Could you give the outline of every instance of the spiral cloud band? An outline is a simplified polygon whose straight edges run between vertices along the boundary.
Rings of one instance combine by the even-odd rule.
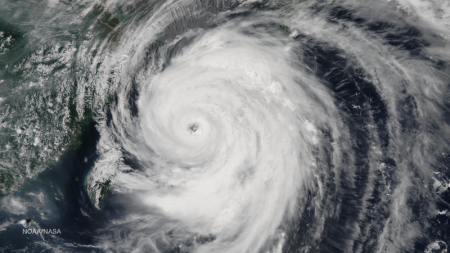
[[[305,96],[297,98],[291,94],[302,94],[301,86],[296,82],[297,74],[287,61],[289,50],[283,44],[266,46],[263,38],[248,38],[236,32],[228,32],[225,28],[209,33],[193,43],[180,57],[173,59],[170,66],[152,80],[152,86],[140,96],[139,107],[142,112],[141,130],[144,138],[157,155],[173,163],[159,165],[158,181],[173,188],[164,193],[144,198],[147,203],[161,207],[164,212],[192,223],[194,231],[205,234],[214,234],[226,241],[239,231],[247,236],[237,242],[236,249],[225,247],[232,251],[240,249],[250,250],[251,245],[260,246],[266,238],[260,231],[274,232],[288,206],[295,204],[296,195],[303,182],[309,178],[312,164],[308,148],[312,144],[316,129],[308,121],[308,110],[313,102]],[[305,86],[308,81],[298,80]],[[299,125],[310,126],[299,129]]]
[[[438,165],[448,150],[449,126],[443,121],[447,90],[449,54],[439,53],[448,48],[447,19],[434,19],[433,11],[420,13],[429,17],[435,30],[431,31],[420,15],[408,4],[421,1],[407,1],[379,3],[365,2],[366,9],[353,1],[339,2],[340,8],[321,1],[290,4],[287,8],[276,11],[259,3],[232,3],[210,1],[174,2],[157,4],[139,12],[122,36],[120,44],[111,49],[110,64],[104,68],[105,79],[114,79],[118,91],[100,121],[101,139],[98,146],[101,156],[89,177],[112,180],[113,197],[124,203],[122,215],[105,228],[122,231],[100,240],[106,249],[164,252],[395,252],[410,251],[432,223],[440,208],[433,204],[434,189],[444,193],[443,183]]]

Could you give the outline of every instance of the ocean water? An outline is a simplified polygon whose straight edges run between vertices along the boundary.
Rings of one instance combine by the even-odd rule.
[[[11,252],[15,250],[26,252],[59,251],[92,252],[92,245],[98,235],[95,231],[99,224],[107,220],[107,215],[98,211],[89,200],[83,182],[86,175],[92,167],[97,156],[95,152],[95,145],[99,137],[94,124],[91,124],[80,138],[83,142],[79,149],[70,151],[61,157],[58,162],[34,179],[28,179],[18,192],[2,197],[2,211],[0,215],[3,222],[2,231],[2,252]],[[48,235],[24,234],[23,229],[59,229],[61,233]]]
[[[0,252],[216,252],[220,253],[369,252],[447,252],[449,243],[450,167],[450,2],[435,0],[357,1],[138,1],[5,1],[0,12]],[[26,229],[60,229],[58,234],[23,234]]]

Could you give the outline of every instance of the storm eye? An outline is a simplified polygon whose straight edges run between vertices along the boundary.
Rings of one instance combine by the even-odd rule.
[[[196,124],[194,123],[189,125],[188,132],[192,135],[200,135],[201,133],[200,129],[199,131],[199,126]]]

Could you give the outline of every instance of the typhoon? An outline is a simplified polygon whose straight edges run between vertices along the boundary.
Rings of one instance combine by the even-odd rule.
[[[0,234],[13,238],[8,229],[61,229],[60,235],[26,236],[25,250],[64,252],[256,253],[347,252],[447,252],[450,233],[450,2],[435,0],[354,1],[350,0],[322,1],[220,1],[212,0],[160,1],[113,1],[57,3],[49,0],[31,16],[45,13],[53,17],[32,29],[24,43],[12,32],[0,32],[0,38],[11,35],[11,39],[0,40],[0,77],[7,81],[28,69],[33,82],[17,81],[0,88],[13,93],[28,92],[22,110],[33,106],[51,112],[49,123],[39,112],[32,121],[14,115],[12,95],[0,94],[2,129],[11,128],[16,139],[0,140],[5,149],[2,154],[18,154],[19,161],[2,159],[0,170],[16,163],[18,170],[8,172],[13,181],[1,181],[3,188]],[[6,51],[36,41],[45,41],[46,45],[31,47],[22,56]],[[13,239],[0,243],[0,250],[23,249],[24,245]],[[9,11],[24,7],[7,0]],[[9,23],[14,24],[15,16],[5,14]],[[67,27],[72,31],[68,37],[61,36]],[[48,163],[62,156],[56,166]],[[47,166],[54,166],[54,170],[42,172]],[[25,183],[24,177],[36,178]]]

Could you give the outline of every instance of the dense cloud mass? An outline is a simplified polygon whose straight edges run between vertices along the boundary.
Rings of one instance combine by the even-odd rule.
[[[84,216],[95,224],[87,234],[93,238],[82,246],[69,246],[67,250],[93,249],[106,252],[290,253],[299,252],[446,252],[450,235],[449,226],[450,128],[449,100],[450,68],[450,2],[429,0],[367,1],[299,1],[295,2],[185,1],[135,2],[106,1],[101,5],[104,13],[120,6],[120,25],[104,38],[96,38],[102,50],[84,65],[96,70],[93,84],[101,98],[95,116],[99,138],[96,142],[96,155],[84,184],[91,202],[104,214],[89,215],[93,207],[85,203],[81,207]],[[27,207],[13,198],[7,198],[14,206],[4,209],[24,213]],[[85,9],[80,15],[92,15],[94,5]]]
[[[433,194],[439,179],[433,178],[437,160],[446,155],[448,130],[445,112],[449,76],[446,64],[450,55],[436,52],[448,50],[448,20],[433,9],[441,8],[441,14],[448,10],[444,4],[419,2],[388,2],[378,3],[349,1],[344,3],[304,3],[277,11],[261,6],[251,11],[239,8],[228,8],[221,3],[166,3],[146,21],[141,21],[123,37],[128,38],[121,49],[131,52],[121,74],[125,84],[112,108],[107,130],[125,152],[126,159],[121,168],[136,162],[132,172],[116,174],[114,181],[119,192],[127,192],[134,201],[154,210],[176,227],[175,238],[207,236],[213,238],[209,243],[183,244],[187,251],[202,252],[254,252],[283,250],[287,252],[328,251],[386,252],[411,251],[430,225],[427,220],[437,214]],[[135,232],[128,240],[138,240],[143,248],[160,240],[173,240]],[[159,225],[151,224],[144,228],[158,230]],[[130,216],[134,222],[144,217]],[[213,6],[218,13],[207,13]],[[123,240],[114,242],[122,247]]]

